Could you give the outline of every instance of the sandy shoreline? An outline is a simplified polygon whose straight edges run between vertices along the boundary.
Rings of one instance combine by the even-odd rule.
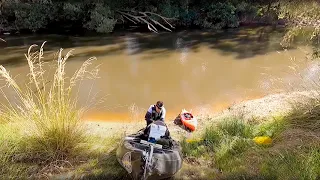
[[[319,96],[319,92],[315,91],[294,91],[296,92],[280,93],[276,94],[268,95],[264,97],[252,100],[245,101],[235,105],[231,106],[217,115],[214,116],[213,119],[219,119],[230,116],[235,115],[242,115],[245,120],[249,120],[253,118],[259,121],[268,120],[273,117],[277,116],[281,116],[285,115],[291,111],[293,107],[293,104],[299,103],[303,103],[307,102],[312,98]]]
[[[255,119],[257,121],[265,121],[275,116],[284,115],[289,112],[292,108],[292,103],[297,101],[300,102],[305,102],[309,99],[318,95],[317,91],[302,91],[300,92],[281,93],[270,95],[260,98],[246,101],[233,105],[218,113],[212,114],[200,115],[194,114],[198,119],[198,130],[197,132],[206,127],[206,124],[211,123],[222,120],[229,117],[237,115],[242,115],[245,120]],[[95,134],[103,136],[111,136],[117,133],[121,133],[125,135],[137,132],[140,129],[144,128],[146,124],[143,118],[142,120],[130,121],[132,122],[126,121],[119,122],[104,120],[106,121],[91,121],[89,120],[85,121],[85,125],[89,132]],[[189,133],[173,123],[173,118],[169,117],[171,118],[165,121],[168,127],[173,138],[178,138],[184,136],[191,137],[193,133]]]

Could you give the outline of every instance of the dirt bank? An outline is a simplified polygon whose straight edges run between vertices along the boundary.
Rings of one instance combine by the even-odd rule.
[[[284,115],[292,110],[293,105],[297,105],[297,102],[300,103],[308,102],[309,98],[318,97],[319,94],[315,91],[302,91],[298,92],[285,93],[269,95],[264,97],[246,101],[233,105],[222,111],[216,114],[210,114],[199,116],[199,129],[194,133],[189,133],[174,125],[172,119],[167,119],[166,122],[174,139],[181,140],[181,136],[186,136],[192,138],[192,136],[197,136],[203,132],[202,129],[206,127],[209,122],[210,124],[217,122],[234,115],[242,115],[243,119],[248,120],[254,120],[258,122],[266,121],[275,116]],[[176,174],[175,179],[210,179],[214,177],[218,179],[228,175],[228,172],[224,173],[218,167],[211,158],[216,157],[214,156],[210,157],[209,160],[205,158],[198,158],[187,155],[184,160],[183,168]],[[118,133],[125,134],[129,134],[137,131],[145,126],[144,120],[140,120],[132,123],[102,122],[87,121],[86,126],[90,132],[101,136],[108,137]],[[291,139],[295,140],[299,139],[302,133],[299,130],[297,137],[292,138],[296,133],[292,134],[292,129],[288,130]],[[283,142],[277,142],[278,144],[273,149],[283,146]],[[249,166],[248,172],[252,170],[252,166]],[[229,140],[225,142],[228,142],[232,140],[225,136]],[[244,137],[236,136],[236,139]],[[261,159],[261,157],[255,157],[253,158]],[[289,145],[293,145],[292,140]],[[231,159],[225,158],[229,162]],[[116,144],[112,144],[113,148]],[[218,143],[216,147],[220,147]],[[221,148],[218,152],[222,152]],[[232,147],[224,147],[227,148],[234,148]],[[303,141],[299,141],[300,144]],[[240,159],[240,156],[236,157]],[[232,163],[231,167],[234,167]]]
[[[222,112],[210,117],[214,120],[223,119],[223,118],[235,115],[239,115],[243,116],[245,120],[249,120],[254,119],[258,121],[264,121],[268,120],[273,117],[278,116],[285,115],[291,111],[295,104],[307,102],[309,99],[315,97],[319,95],[319,92],[315,91],[298,91],[296,92],[292,92],[275,94],[266,96],[261,98],[242,102],[229,107]]]

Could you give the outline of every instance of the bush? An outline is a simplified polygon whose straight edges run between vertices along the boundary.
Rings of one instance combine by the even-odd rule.
[[[105,33],[112,32],[115,25],[116,21],[113,17],[112,12],[108,6],[104,6],[103,4],[96,4],[96,7],[89,12],[90,16],[90,20],[83,26],[86,28],[92,30],[94,30],[100,33]]]
[[[9,98],[2,92],[8,101],[8,105],[2,105],[3,113],[1,117],[2,121],[0,138],[1,146],[0,156],[2,160],[1,163],[9,168],[1,168],[4,174],[8,173],[12,175],[10,166],[22,163],[36,163],[40,165],[47,165],[53,162],[67,161],[78,156],[85,146],[87,141],[86,132],[82,125],[80,118],[83,108],[78,109],[76,106],[77,100],[71,97],[71,93],[77,82],[85,78],[94,78],[97,74],[97,69],[90,70],[88,69],[94,59],[94,57],[84,62],[80,69],[67,81],[65,75],[65,71],[66,61],[71,54],[71,50],[63,58],[62,53],[62,48],[59,52],[56,64],[56,70],[51,81],[52,82],[50,88],[46,83],[49,81],[45,77],[44,63],[42,59],[43,53],[43,44],[38,52],[30,52],[34,46],[31,46],[26,56],[30,71],[28,75],[30,82],[26,87],[17,84],[5,68],[0,65],[0,75],[15,94],[16,102],[9,101]]]
[[[28,29],[34,31],[36,31],[42,28],[45,28],[48,23],[49,23],[50,17],[52,17],[52,12],[54,12],[54,6],[50,3],[44,2],[46,3],[10,3],[6,6],[10,11],[14,13],[14,18],[15,18],[14,22],[15,26],[18,30],[23,29]]]
[[[201,15],[195,20],[195,24],[201,26],[205,28],[212,28],[219,29],[227,27],[235,27],[239,26],[239,24],[236,12],[236,8],[230,3],[222,3],[218,2],[220,3],[214,3],[212,4],[208,7],[206,7],[206,12],[203,18]]]

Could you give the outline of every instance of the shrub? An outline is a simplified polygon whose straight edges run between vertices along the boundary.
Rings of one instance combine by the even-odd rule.
[[[51,86],[47,86],[48,78],[46,80],[43,57],[43,44],[38,52],[30,52],[35,45],[30,47],[26,56],[30,72],[28,75],[30,82],[24,86],[18,85],[6,69],[0,65],[0,75],[15,94],[15,98],[11,99],[2,91],[1,91],[8,101],[7,105],[2,104],[1,129],[2,131],[0,137],[1,146],[0,156],[4,164],[8,165],[20,162],[23,163],[38,163],[39,165],[48,164],[52,162],[66,161],[78,156],[87,141],[86,132],[82,125],[80,118],[81,112],[85,109],[76,107],[78,99],[72,98],[71,94],[77,82],[85,78],[95,78],[99,69],[88,70],[89,66],[91,65],[94,58],[88,59],[72,77],[67,81],[65,74],[66,61],[71,54],[71,50],[63,58],[62,53],[62,49],[59,51],[56,63],[56,70],[51,81]],[[9,167],[1,171],[11,171]]]

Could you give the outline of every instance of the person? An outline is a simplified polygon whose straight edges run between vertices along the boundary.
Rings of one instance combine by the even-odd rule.
[[[157,101],[155,105],[151,105],[147,111],[145,117],[145,121],[146,119],[147,126],[151,124],[153,121],[158,120],[164,121],[165,120],[166,112],[166,108],[165,110],[164,105],[162,101]]]

